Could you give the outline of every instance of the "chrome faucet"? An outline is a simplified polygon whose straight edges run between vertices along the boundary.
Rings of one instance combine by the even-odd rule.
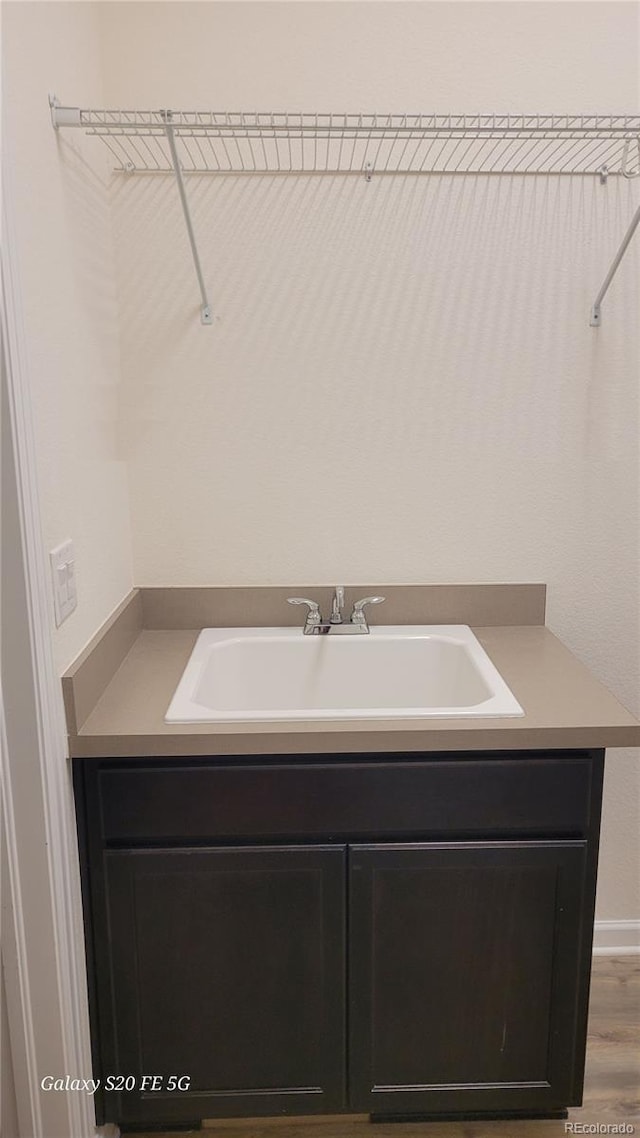
[[[318,603],[311,599],[300,597],[288,597],[288,603],[298,605],[304,604],[308,606],[308,611],[303,630],[303,635],[352,634],[366,634],[370,631],[364,610],[367,605],[381,603],[386,599],[382,596],[369,596],[355,602],[349,621],[345,622],[342,615],[342,610],[344,606],[344,587],[337,585],[332,602],[331,616],[327,622],[322,619]]]

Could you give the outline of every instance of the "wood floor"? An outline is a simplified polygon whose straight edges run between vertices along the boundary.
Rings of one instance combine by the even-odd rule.
[[[595,958],[592,976],[584,1105],[569,1112],[569,1122],[591,1125],[600,1123],[631,1124],[640,1137],[640,956]],[[288,1120],[236,1120],[209,1122],[199,1131],[141,1135],[136,1138],[188,1138],[189,1134],[203,1138],[556,1138],[565,1135],[565,1122],[557,1121],[371,1124],[366,1116],[352,1116],[347,1120],[342,1117]]]

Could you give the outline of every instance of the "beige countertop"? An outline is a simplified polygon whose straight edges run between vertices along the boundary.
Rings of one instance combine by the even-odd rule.
[[[524,710],[523,718],[455,718],[372,720],[356,722],[324,721],[167,725],[163,717],[197,638],[198,630],[146,629],[140,630],[121,663],[77,732],[70,732],[70,754],[75,757],[114,757],[223,755],[338,752],[421,751],[619,747],[640,745],[640,724],[543,624],[475,627],[474,632]]]

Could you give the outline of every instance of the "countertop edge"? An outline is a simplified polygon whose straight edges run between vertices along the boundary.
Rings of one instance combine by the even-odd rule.
[[[640,747],[640,727],[631,725],[624,727],[612,727],[504,729],[468,732],[452,731],[399,732],[392,730],[353,732],[348,736],[337,732],[299,733],[295,752],[290,746],[297,733],[256,732],[250,735],[231,733],[214,735],[176,734],[165,736],[133,735],[119,736],[69,736],[70,758],[94,758],[107,759],[221,756],[240,757],[268,754],[294,758],[297,754],[399,752],[412,751],[430,753],[449,751],[563,750]]]

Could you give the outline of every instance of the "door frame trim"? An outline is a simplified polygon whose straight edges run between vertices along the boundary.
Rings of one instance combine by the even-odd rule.
[[[25,646],[30,665],[29,700],[35,712],[33,726],[37,742],[29,775],[37,791],[40,818],[35,824],[32,804],[19,791],[17,756],[11,755],[5,733],[7,709],[3,704],[3,744],[2,748],[3,814],[6,818],[8,878],[11,884],[10,952],[13,947],[15,967],[6,974],[9,1027],[14,1058],[23,1059],[27,1068],[15,1070],[19,1117],[30,1138],[49,1138],[60,1129],[61,1097],[40,1090],[40,1077],[51,1072],[41,1070],[46,1048],[47,1067],[54,1056],[61,1075],[87,1077],[91,1068],[79,872],[72,791],[60,681],[55,668],[51,633],[52,611],[41,525],[35,440],[30,392],[29,354],[22,300],[11,168],[6,151],[3,164],[2,241],[0,264],[3,289],[1,312],[3,361],[6,381],[9,426],[15,470],[15,504],[20,535],[17,572],[23,577]],[[43,930],[38,951],[45,951],[55,977],[55,991],[46,1007],[32,999],[27,931],[31,925]],[[96,1133],[93,1101],[89,1095],[66,1093],[62,1112],[66,1118],[66,1138],[85,1138]],[[45,844],[45,872],[40,871],[37,890],[20,888],[26,843]],[[117,1127],[97,1132],[110,1138],[118,1134]]]

